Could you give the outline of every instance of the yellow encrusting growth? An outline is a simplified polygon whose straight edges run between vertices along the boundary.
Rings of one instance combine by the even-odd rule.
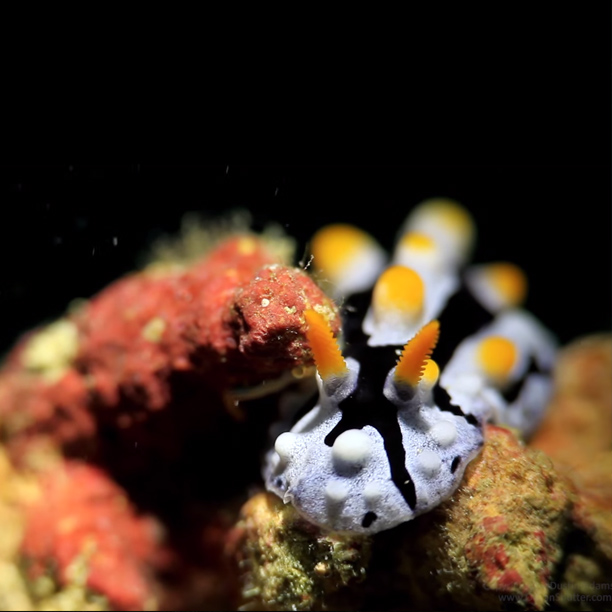
[[[159,343],[161,339],[166,328],[166,323],[164,319],[160,317],[154,317],[144,326],[141,333],[143,338],[151,342],[155,343]]]
[[[280,225],[272,223],[263,228],[261,233],[253,232],[250,228],[253,216],[246,209],[235,209],[220,218],[211,219],[199,213],[193,212],[186,213],[181,220],[181,228],[177,236],[165,235],[153,241],[150,253],[145,257],[143,263],[146,267],[147,274],[158,274],[165,275],[172,271],[180,272],[187,265],[203,257],[222,241],[233,236],[243,236],[237,246],[240,253],[247,256],[253,253],[258,247],[258,243],[264,245],[266,250],[280,262],[288,264],[294,259],[296,242],[286,234]]]
[[[388,268],[380,276],[375,286],[372,299],[375,312],[377,316],[384,317],[390,312],[400,312],[409,318],[416,318],[421,314],[424,302],[425,290],[424,284],[419,274],[412,269],[405,266],[397,265]]]
[[[487,270],[487,277],[491,283],[503,297],[508,304],[513,306],[517,306],[523,303],[526,297],[527,291],[527,279],[525,273],[517,265],[507,262],[499,262],[488,265]]]
[[[424,375],[426,375],[429,358],[438,340],[439,336],[440,325],[438,320],[433,320],[422,327],[418,333],[407,343],[403,350],[396,367],[394,375],[396,382],[408,384],[412,386],[416,386]],[[433,374],[432,369],[429,374]]]
[[[59,319],[32,335],[22,354],[22,363],[26,369],[41,375],[48,381],[52,382],[60,378],[71,365],[78,351],[79,340],[77,327],[73,322],[66,319]]]
[[[330,224],[318,230],[311,241],[311,250],[314,266],[318,269],[333,276],[340,275],[360,251],[364,251],[371,247],[373,240],[365,231],[349,224]]]
[[[331,329],[325,318],[320,314],[314,310],[306,310],[304,314],[308,327],[306,334],[309,343],[314,356],[315,363],[319,374],[323,380],[333,376],[341,376],[347,373],[348,370],[337,341],[334,337]]]
[[[501,336],[489,336],[481,341],[478,347],[477,355],[480,364],[486,374],[493,379],[505,379],[512,369],[517,359],[517,350],[515,344],[510,340]]]

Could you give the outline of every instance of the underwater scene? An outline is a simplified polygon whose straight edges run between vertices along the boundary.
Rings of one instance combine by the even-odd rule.
[[[605,173],[549,169],[350,166],[95,166],[13,166],[0,169],[0,198],[5,202],[0,351],[0,610],[612,610],[612,443],[611,218]],[[571,202],[573,215],[557,214]]]

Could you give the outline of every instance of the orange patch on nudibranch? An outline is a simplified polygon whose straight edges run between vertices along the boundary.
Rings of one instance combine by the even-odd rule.
[[[371,249],[375,243],[369,234],[362,230],[349,224],[331,224],[322,228],[312,237],[311,250],[315,267],[333,276],[340,275],[347,266],[354,260],[358,253]]]
[[[424,233],[433,237],[445,250],[449,250],[454,256],[465,257],[472,247],[476,231],[474,222],[469,212],[462,205],[455,201],[447,198],[432,198],[422,202],[413,212],[410,217],[410,230]]]
[[[429,236],[423,233],[411,231],[403,235],[400,242],[402,247],[412,250],[426,252],[435,250],[435,241]]]
[[[527,292],[527,279],[522,269],[514,264],[507,262],[499,262],[488,265],[486,269],[486,276],[495,289],[500,293],[508,304],[515,306],[521,304],[525,299]]]
[[[325,318],[320,314],[314,310],[306,310],[304,314],[308,327],[306,334],[309,343],[314,356],[315,363],[318,372],[323,380],[333,376],[343,376],[348,370],[340,349],[338,342],[334,337],[331,328]]]
[[[440,198],[429,200],[429,207],[430,213],[436,215],[439,220],[450,230],[467,237],[472,235],[474,231],[474,223],[466,209],[457,202],[453,200]]]
[[[407,384],[411,386],[416,386],[426,373],[427,363],[432,352],[439,338],[440,325],[438,320],[433,320],[421,328],[421,329],[405,346],[395,369],[394,375],[396,382]],[[429,374],[434,374],[431,370]]]
[[[515,344],[510,340],[501,336],[489,336],[481,341],[478,347],[477,356],[480,364],[486,374],[494,379],[505,379],[515,365],[517,358],[517,350]]]
[[[384,317],[389,313],[402,313],[403,318],[417,318],[422,312],[425,294],[425,286],[419,274],[406,266],[396,265],[388,268],[380,276],[375,286],[372,299],[376,317]]]
[[[425,385],[430,388],[434,386],[438,380],[440,372],[439,367],[435,361],[431,359],[426,359],[424,364],[423,371],[421,378],[420,383]]]

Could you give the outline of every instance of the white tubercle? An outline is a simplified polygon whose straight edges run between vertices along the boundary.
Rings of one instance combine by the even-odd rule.
[[[289,432],[285,432],[278,436],[275,442],[274,446],[275,450],[283,461],[287,461],[290,457],[297,438],[296,434]]]
[[[356,429],[352,429],[344,432],[338,436],[333,445],[332,450],[332,455],[334,462],[346,466],[364,466],[371,454],[372,450],[372,443],[369,437],[364,431]]]
[[[441,465],[441,459],[437,453],[428,449],[424,449],[418,456],[418,460],[419,466],[423,474],[428,477],[432,477],[436,475],[440,469]]]
[[[325,488],[325,496],[328,502],[333,503],[340,503],[344,501],[348,498],[349,492],[349,486],[341,480],[329,480]]]
[[[383,493],[383,489],[380,483],[376,481],[370,481],[365,484],[363,490],[363,494],[364,498],[367,503],[374,504],[382,497]]]
[[[442,447],[447,447],[453,444],[457,437],[457,430],[455,424],[449,421],[444,420],[436,422],[429,432],[432,438]]]

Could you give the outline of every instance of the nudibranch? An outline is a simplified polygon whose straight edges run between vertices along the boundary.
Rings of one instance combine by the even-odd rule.
[[[314,357],[318,393],[304,403],[277,438],[266,457],[263,473],[266,486],[310,521],[325,529],[371,534],[394,527],[428,511],[450,497],[461,482],[466,467],[484,445],[483,426],[487,421],[510,425],[527,437],[541,419],[551,389],[550,374],[556,351],[555,337],[532,315],[520,308],[526,294],[526,277],[518,267],[504,261],[465,268],[476,236],[473,220],[467,210],[453,200],[433,199],[417,205],[401,227],[392,257],[366,232],[345,224],[328,225],[314,236],[311,247],[314,267],[326,281],[334,298],[343,301],[343,330],[336,338],[324,316],[315,310],[306,310],[307,339]]]

